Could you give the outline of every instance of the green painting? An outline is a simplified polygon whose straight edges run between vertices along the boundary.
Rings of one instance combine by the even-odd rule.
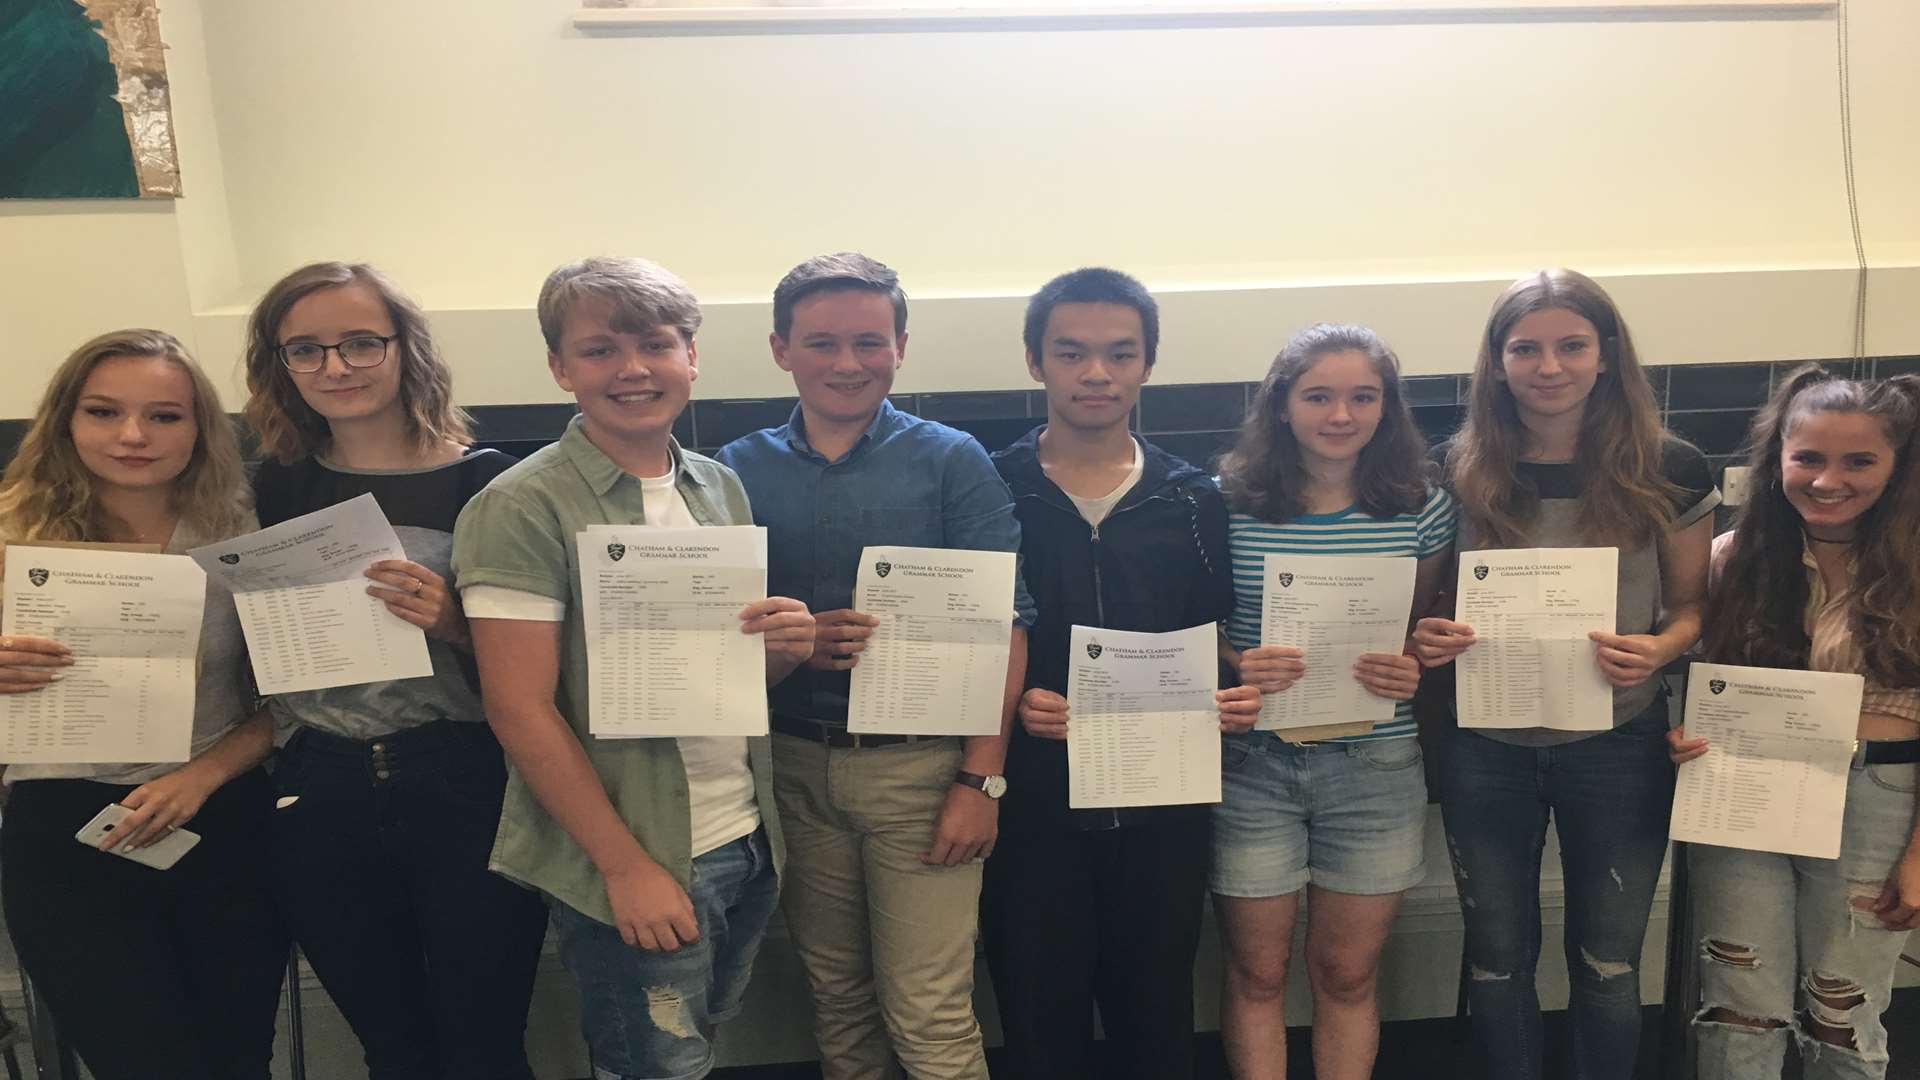
[[[167,82],[155,0],[0,0],[0,199],[177,197],[180,191]]]

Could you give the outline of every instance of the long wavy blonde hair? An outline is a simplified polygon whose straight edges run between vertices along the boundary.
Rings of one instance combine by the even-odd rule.
[[[369,287],[385,305],[397,335],[397,353],[386,362],[399,364],[399,392],[406,432],[418,450],[430,450],[444,442],[471,443],[471,419],[452,400],[452,372],[436,346],[423,310],[381,271],[365,263],[320,262],[297,268],[272,285],[250,314],[244,364],[250,396],[244,411],[263,453],[287,464],[324,450],[330,438],[330,425],[308,404],[277,354],[279,327],[292,307],[305,296],[326,289],[358,284]]]
[[[1460,506],[1492,546],[1512,547],[1525,545],[1540,497],[1519,475],[1525,435],[1511,388],[1502,378],[1504,346],[1515,325],[1528,314],[1553,308],[1577,314],[1593,325],[1605,367],[1588,397],[1573,461],[1580,488],[1578,526],[1588,543],[1633,546],[1654,540],[1672,526],[1677,489],[1661,472],[1666,435],[1651,386],[1617,306],[1597,282],[1570,269],[1547,269],[1514,281],[1494,304],[1480,342],[1465,422],[1449,444],[1448,463],[1453,489]]]
[[[193,386],[192,411],[198,432],[192,455],[174,483],[172,505],[181,522],[203,537],[228,537],[243,531],[250,496],[235,426],[222,407],[217,389],[177,339],[161,330],[127,329],[100,335],[78,347],[56,370],[44,393],[33,422],[0,480],[0,539],[16,542],[36,540],[97,541],[106,537],[92,473],[83,464],[72,440],[72,420],[88,378],[100,363],[112,357],[151,357],[165,360],[184,372]]]

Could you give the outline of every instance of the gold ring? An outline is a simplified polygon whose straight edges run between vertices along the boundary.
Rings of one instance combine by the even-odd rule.
[[[410,578],[411,585],[410,592],[414,595],[419,595],[425,583],[421,579],[415,578]]]

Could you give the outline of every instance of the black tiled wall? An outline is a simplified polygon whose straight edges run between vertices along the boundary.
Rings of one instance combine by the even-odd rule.
[[[1676,365],[1648,368],[1668,426],[1706,452],[1718,472],[1726,464],[1737,460],[1753,414],[1780,379],[1800,362]],[[1256,382],[1145,386],[1132,426],[1170,451],[1197,464],[1210,466],[1231,443],[1256,386]],[[1045,419],[1045,399],[1039,390],[1007,390],[893,395],[896,407],[967,430],[993,451],[1012,442]],[[696,400],[674,427],[681,444],[709,452],[747,432],[785,422],[795,404],[793,397]],[[522,456],[557,437],[574,410],[566,404],[473,406],[481,442]],[[1456,430],[1463,416],[1468,379],[1463,374],[1408,377],[1403,385],[1417,423],[1430,440],[1440,440]],[[1821,361],[1839,374],[1879,377],[1920,373],[1920,356]],[[0,459],[10,457],[27,421],[0,421]]]

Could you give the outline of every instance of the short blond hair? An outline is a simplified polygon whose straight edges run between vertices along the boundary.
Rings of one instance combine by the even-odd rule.
[[[664,325],[676,329],[690,343],[703,321],[699,300],[681,278],[656,263],[636,257],[598,256],[577,260],[558,267],[548,275],[539,293],[537,312],[542,334],[550,351],[558,351],[567,316],[582,300],[600,300],[611,306],[610,326],[618,332],[639,334]]]

